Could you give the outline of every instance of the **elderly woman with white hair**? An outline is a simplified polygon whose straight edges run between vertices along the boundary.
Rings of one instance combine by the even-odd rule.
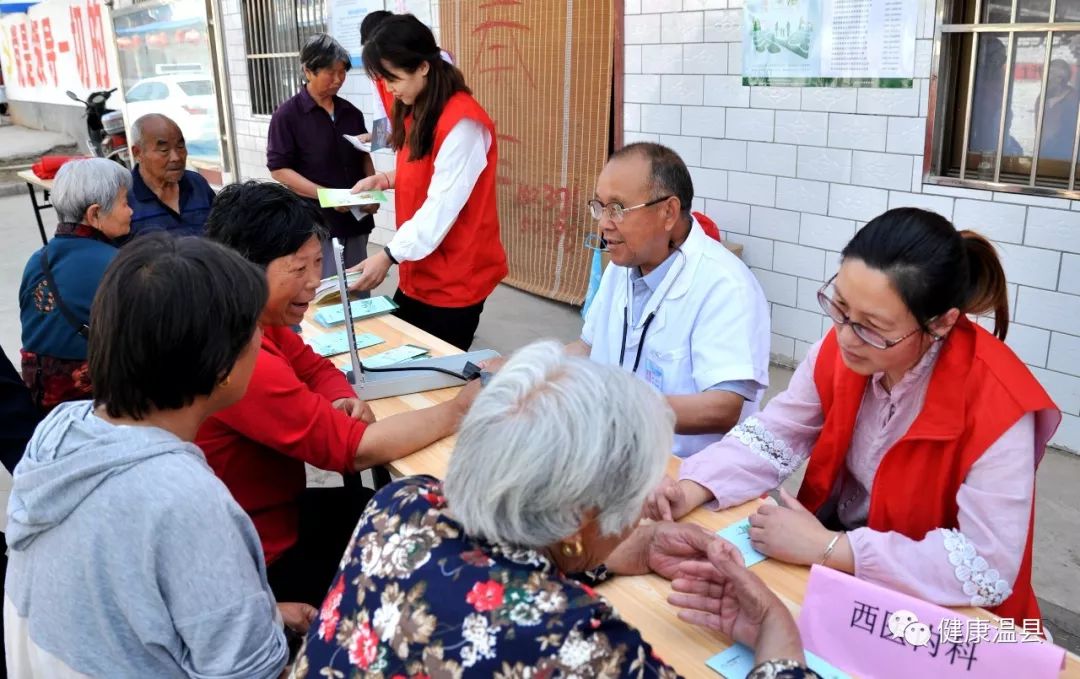
[[[129,234],[132,211],[127,202],[133,181],[130,172],[115,162],[99,158],[67,162],[57,173],[50,198],[60,220],[53,240],[32,255],[25,266],[19,294],[22,335],[22,375],[39,407],[47,411],[62,402],[88,398],[91,393],[86,363],[90,306],[104,272],[118,251],[113,241]]]
[[[657,573],[671,580],[696,565],[692,580],[680,586],[688,619],[731,633],[732,600],[715,594],[726,583],[757,582],[759,601],[768,600],[768,590],[745,571],[733,547],[695,525],[669,523],[638,524],[645,497],[663,473],[673,441],[673,415],[660,395],[628,372],[566,355],[558,344],[543,341],[520,350],[479,395],[462,424],[444,484],[429,476],[406,478],[387,485],[369,502],[294,668],[293,677],[352,676],[510,677],[555,676],[589,677],[677,676],[587,583],[614,574]],[[769,615],[773,638],[791,639],[794,623],[785,611]],[[735,638],[753,644],[743,631],[763,627],[748,604]],[[743,574],[733,580],[724,573],[725,565]],[[795,630],[794,660],[802,660]],[[718,623],[725,605],[728,624]]]

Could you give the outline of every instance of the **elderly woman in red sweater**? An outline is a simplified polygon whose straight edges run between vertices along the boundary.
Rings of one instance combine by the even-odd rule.
[[[267,559],[269,584],[279,600],[319,603],[326,592],[346,544],[371,492],[361,486],[355,473],[405,456],[453,433],[479,386],[467,387],[456,399],[419,411],[399,414],[377,422],[367,405],[358,399],[344,375],[330,362],[314,353],[291,328],[303,318],[321,277],[322,241],[327,236],[320,213],[290,191],[278,184],[251,182],[226,187],[218,196],[206,223],[209,237],[235,249],[265,270],[271,293],[260,320],[263,332],[262,347],[248,391],[241,401],[209,418],[196,437],[211,466],[255,523]],[[345,488],[306,489],[305,464],[346,475]]]

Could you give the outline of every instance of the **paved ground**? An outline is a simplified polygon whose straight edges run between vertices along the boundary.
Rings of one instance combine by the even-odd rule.
[[[35,158],[47,152],[55,147],[62,147],[74,144],[74,140],[62,133],[34,130],[12,125],[0,126],[0,157],[6,162],[0,162],[1,166],[12,159]]]
[[[1043,612],[1058,642],[1076,652],[1080,652],[1080,587],[1076,584],[1080,571],[1080,498],[1076,495],[1080,484],[1080,457],[1056,451],[1049,451],[1041,466],[1038,477],[1037,516],[1034,577],[1036,589],[1043,601]],[[481,320],[475,348],[493,348],[506,354],[534,339],[551,338],[566,342],[575,339],[580,331],[581,321],[578,309],[536,297],[502,285],[490,299]],[[21,194],[0,199],[0,241],[6,245],[0,252],[0,345],[14,361],[19,349],[18,290],[22,269],[27,258],[40,244],[27,195]],[[770,396],[786,386],[791,371],[772,368]],[[5,507],[9,480],[4,478],[0,480],[0,501]],[[377,293],[391,294],[397,282],[389,278]],[[51,211],[46,214],[48,232],[55,226],[55,218]],[[788,482],[794,490],[801,477],[801,473]]]

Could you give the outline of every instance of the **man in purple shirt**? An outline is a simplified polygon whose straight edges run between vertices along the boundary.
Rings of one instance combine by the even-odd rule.
[[[375,173],[370,155],[357,150],[342,135],[361,135],[367,131],[362,113],[353,105],[337,95],[351,66],[348,52],[328,34],[314,34],[308,41],[299,55],[307,83],[298,93],[280,105],[272,116],[268,134],[267,165],[272,177],[303,197],[316,201],[318,188],[351,188],[358,180]],[[368,236],[375,225],[369,213],[358,219],[346,208],[322,210],[332,235],[343,243],[346,268],[365,260]],[[333,275],[335,269],[329,242],[324,244],[323,276]],[[367,213],[375,212],[378,206],[364,206]]]

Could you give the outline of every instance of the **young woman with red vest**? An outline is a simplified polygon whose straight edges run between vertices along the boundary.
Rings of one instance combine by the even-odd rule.
[[[353,289],[370,290],[383,281],[391,265],[400,263],[399,288],[394,297],[400,318],[464,350],[470,346],[486,299],[507,273],[506,255],[501,244],[496,201],[497,144],[493,122],[471,95],[460,70],[445,61],[430,29],[412,15],[396,15],[385,19],[363,48],[363,62],[370,76],[380,78],[396,99],[391,116],[391,144],[397,151],[395,171],[378,173],[357,183],[353,191],[394,188],[398,231],[385,248],[353,269],[363,272]]]
[[[822,564],[944,606],[986,606],[1002,617],[1037,620],[1040,616],[1031,581],[1035,470],[1060,419],[1060,411],[1021,360],[1003,343],[1009,319],[1005,275],[992,244],[972,231],[957,232],[945,218],[923,210],[900,207],[874,219],[844,248],[840,270],[818,293],[819,302],[836,326],[813,347],[793,376],[788,389],[718,442],[683,462],[678,483],[669,480],[648,500],[646,515],[676,519],[704,502],[714,509],[742,503],[778,486],[807,459],[806,475],[796,500],[782,490],[780,505],[765,504],[750,518],[753,547],[775,559],[798,564]],[[993,313],[994,334],[969,320],[969,316]]]

